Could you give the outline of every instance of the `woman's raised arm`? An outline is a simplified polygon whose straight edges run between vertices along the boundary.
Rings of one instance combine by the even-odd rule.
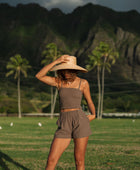
[[[35,76],[36,78],[45,83],[52,86],[57,86],[58,85],[56,79],[56,77],[47,76],[46,74],[48,73],[51,68],[57,64],[62,63],[64,63],[70,60],[66,57],[69,55],[64,55],[60,57],[51,63],[42,68]]]

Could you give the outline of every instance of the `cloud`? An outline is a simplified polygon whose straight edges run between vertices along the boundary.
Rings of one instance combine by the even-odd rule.
[[[63,12],[67,13],[72,12],[72,10],[79,6],[82,6],[90,2],[90,3],[102,5],[113,9],[119,11],[126,11],[130,10],[135,9],[140,12],[140,0],[0,0],[0,2],[8,3],[13,6],[15,6],[19,3],[25,4],[30,3],[37,3],[46,8],[49,10],[53,8],[58,8],[62,10]]]
[[[104,6],[106,6],[115,10],[120,11],[126,11],[130,10],[135,9],[138,11],[140,11],[140,0],[98,0],[98,4],[100,4]]]
[[[68,1],[64,0],[52,0],[48,2],[42,0],[41,5],[42,5],[48,9],[55,8],[59,8],[65,12],[69,12],[74,8],[77,6],[83,5],[83,0],[72,0]]]
[[[0,4],[2,2],[7,3],[13,6],[15,6],[19,3],[25,4],[30,3],[37,3],[46,8],[49,10],[53,8],[60,8],[62,11],[67,13],[72,11],[75,8],[79,6],[85,5],[85,4],[89,2],[96,3],[97,3],[97,0],[85,0],[87,1],[83,0],[0,0]]]
[[[54,0],[48,1],[44,0],[40,0],[40,2],[39,2],[41,6],[48,8],[46,9],[58,8],[62,10],[62,11],[67,13],[70,12],[75,8],[79,6],[85,5],[87,2],[88,1],[80,0],[69,0],[71,1],[65,0]],[[96,0],[91,0],[94,2],[96,2]],[[90,3],[90,0],[89,1]]]

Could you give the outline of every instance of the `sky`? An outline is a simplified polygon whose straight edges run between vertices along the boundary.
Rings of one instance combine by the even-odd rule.
[[[79,6],[82,6],[90,2],[90,3],[97,4],[111,8],[116,11],[128,11],[134,9],[138,11],[140,14],[140,0],[0,0],[0,3],[7,3],[11,5],[11,6],[15,6],[19,3],[25,4],[32,3],[37,3],[46,8],[49,10],[53,8],[58,8],[65,13],[70,13],[76,8]]]

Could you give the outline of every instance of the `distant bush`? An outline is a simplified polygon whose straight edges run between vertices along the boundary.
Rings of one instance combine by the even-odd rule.
[[[46,100],[46,101],[50,99],[50,95],[49,97],[48,94],[44,92],[41,92],[39,96],[39,99],[42,100]]]
[[[0,103],[0,113],[13,114],[18,113],[18,108],[17,101],[16,99],[7,98],[3,99]],[[35,111],[34,107],[32,105],[29,100],[25,99],[26,100],[21,100],[21,109],[22,113],[26,113],[33,112]]]
[[[1,106],[0,109],[0,113],[6,113],[6,106]]]
[[[48,106],[42,109],[42,112],[45,113],[50,113],[51,111],[51,104],[48,105]],[[54,113],[59,113],[60,112],[59,108],[60,110],[59,105],[59,101],[57,99],[55,108]]]
[[[18,112],[17,104],[17,101],[14,99],[7,98],[3,99],[0,103],[0,113],[6,113],[8,114],[11,113],[9,114],[16,113]]]
[[[21,112],[24,113],[30,113],[35,112],[35,109],[30,101],[26,99],[22,100],[21,101]]]
[[[110,110],[112,112],[139,112],[140,110],[140,104],[139,106],[140,97],[136,95],[131,95],[127,94],[122,96],[115,98],[117,99],[113,98],[113,99],[110,97],[106,97],[104,100],[104,112],[108,112]]]
[[[26,96],[29,100],[30,99],[34,98],[34,93],[31,91],[25,93],[25,98]]]

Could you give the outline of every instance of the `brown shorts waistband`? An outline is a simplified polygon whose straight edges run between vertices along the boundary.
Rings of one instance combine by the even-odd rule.
[[[61,112],[67,112],[76,110],[80,110],[80,108],[73,108],[71,109],[61,109]]]

